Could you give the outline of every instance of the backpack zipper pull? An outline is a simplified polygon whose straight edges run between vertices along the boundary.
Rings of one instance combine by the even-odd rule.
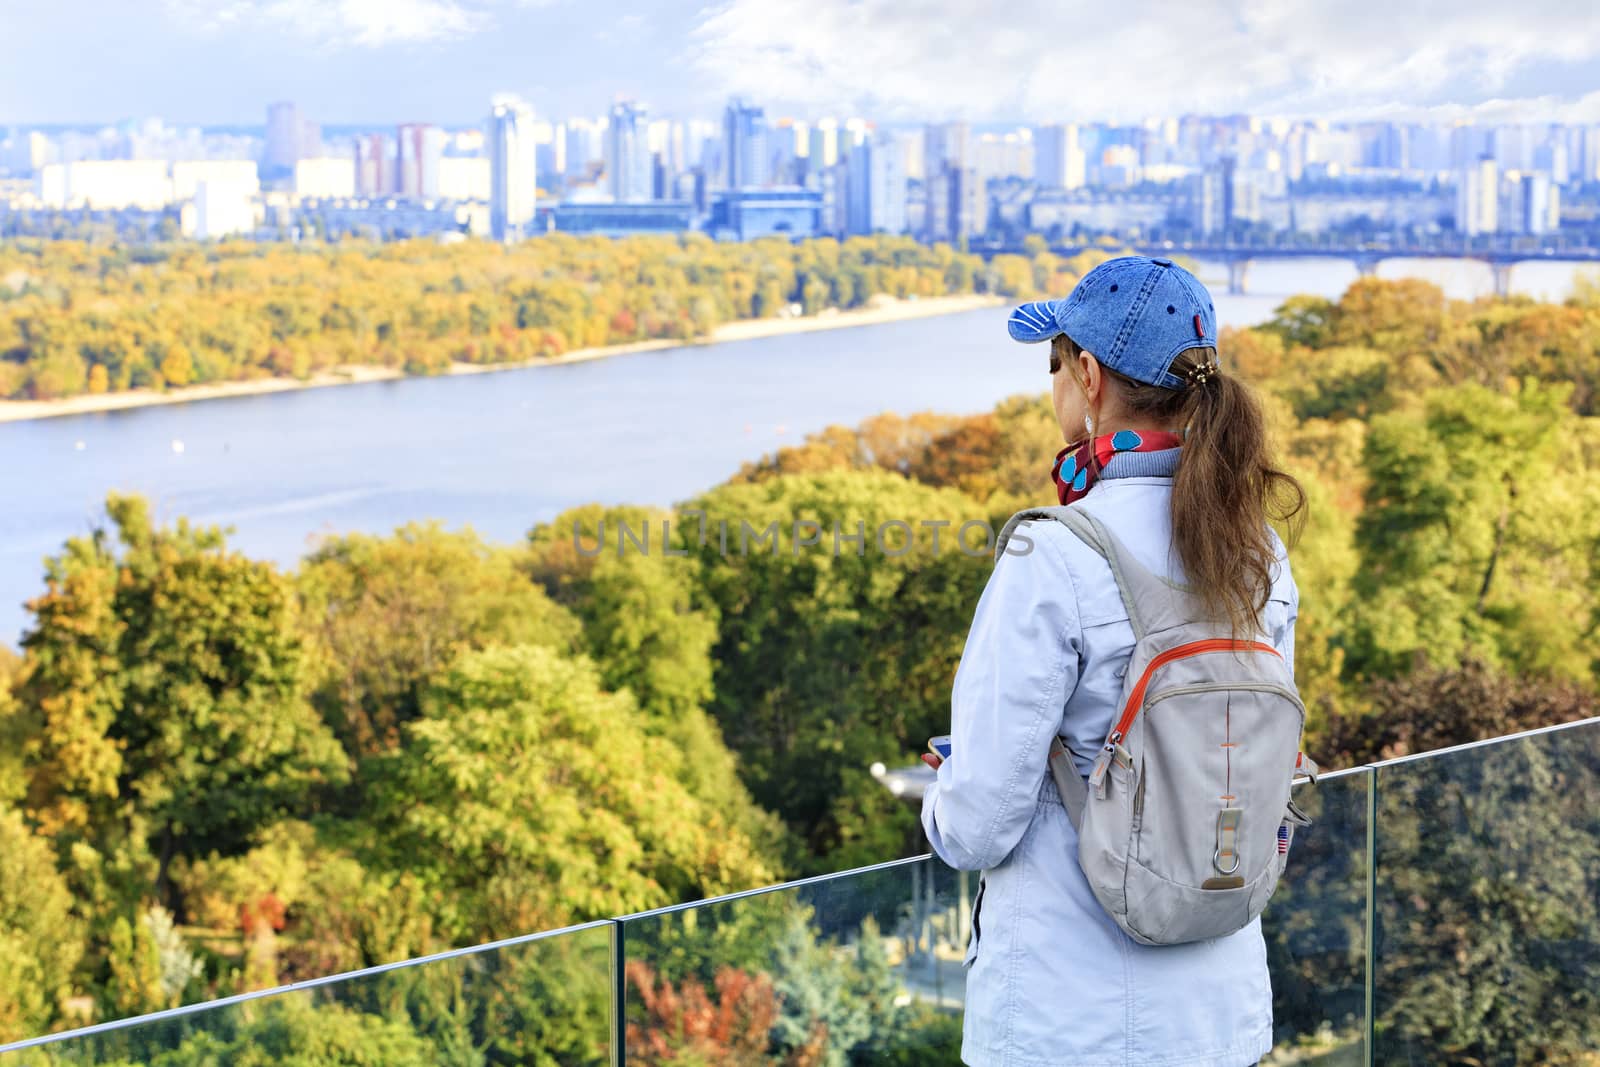
[[[1107,773],[1110,762],[1115,756],[1118,745],[1113,742],[1108,742],[1102,747],[1095,760],[1087,783],[1093,788],[1096,799],[1105,799],[1107,795]]]

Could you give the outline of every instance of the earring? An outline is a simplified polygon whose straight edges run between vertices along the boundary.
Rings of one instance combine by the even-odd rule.
[[[1092,416],[1086,412],[1084,419],[1086,431],[1092,438],[1094,432],[1094,424]]]

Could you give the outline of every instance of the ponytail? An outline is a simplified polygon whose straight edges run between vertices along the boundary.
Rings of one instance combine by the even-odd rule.
[[[1174,481],[1171,506],[1173,534],[1190,585],[1215,617],[1228,620],[1235,635],[1256,631],[1271,588],[1271,569],[1277,554],[1267,519],[1280,519],[1289,523],[1289,541],[1296,542],[1305,520],[1306,495],[1296,479],[1273,464],[1267,447],[1265,420],[1258,400],[1246,383],[1228,374],[1212,374],[1199,384],[1179,389],[1180,415],[1185,426],[1184,443]],[[1171,371],[1183,378],[1194,364],[1215,359],[1215,349],[1186,349]]]
[[[1215,347],[1185,349],[1172,363],[1169,373],[1193,383],[1176,390],[1137,382],[1101,364],[1102,373],[1115,382],[1126,414],[1184,429],[1184,442],[1174,480],[1171,504],[1172,533],[1191,590],[1199,596],[1213,618],[1228,621],[1235,637],[1256,632],[1271,590],[1271,569],[1277,554],[1268,519],[1286,521],[1291,545],[1297,541],[1305,520],[1306,494],[1294,477],[1274,465],[1267,444],[1265,420],[1259,402],[1248,385],[1229,374],[1199,370],[1217,362]]]

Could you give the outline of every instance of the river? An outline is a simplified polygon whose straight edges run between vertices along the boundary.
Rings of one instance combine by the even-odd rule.
[[[978,412],[1013,394],[1047,389],[1046,351],[1007,340],[1002,308],[886,324],[642,353],[582,363],[440,378],[412,379],[178,404],[0,425],[0,453],[8,456],[0,488],[0,640],[14,646],[28,619],[22,603],[43,589],[42,558],[97,523],[108,490],[135,491],[151,498],[157,519],[234,526],[230,543],[248,554],[290,565],[325,535],[354,530],[384,533],[411,519],[438,518],[453,527],[467,524],[494,541],[511,542],[567,507],[586,502],[669,504],[711,487],[751,460],[831,424],[851,424],[880,411]],[[1264,322],[1285,296],[1302,291],[1336,298],[1356,274],[1342,261],[1263,261],[1252,266],[1250,295],[1228,295],[1222,266],[1200,264],[1225,326]],[[1471,263],[1394,261],[1383,265],[1382,276],[1416,273],[1442,284],[1452,296],[1467,297],[1490,290],[1488,270]],[[1563,296],[1573,273],[1553,263],[1517,267],[1513,285],[1551,299]]]

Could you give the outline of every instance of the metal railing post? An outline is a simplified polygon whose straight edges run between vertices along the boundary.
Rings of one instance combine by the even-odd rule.
[[[1365,1067],[1373,1067],[1376,1024],[1374,1013],[1375,960],[1376,956],[1377,824],[1377,802],[1378,772],[1376,768],[1369,768],[1367,791],[1367,832],[1366,836],[1367,874],[1365,927],[1364,1008],[1366,1027],[1365,1051],[1363,1059]]]
[[[610,1061],[611,1067],[624,1067],[626,1060],[626,974],[625,925],[622,921],[612,920],[612,967],[613,971],[611,1017],[611,1040]]]

